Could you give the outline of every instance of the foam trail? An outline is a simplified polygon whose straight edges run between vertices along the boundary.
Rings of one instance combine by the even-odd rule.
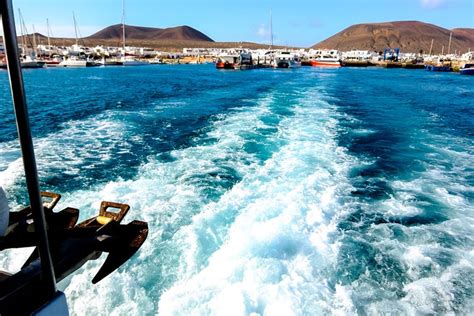
[[[203,67],[200,79],[214,89],[193,98],[181,97],[181,88],[189,94],[189,78],[188,69],[184,68],[182,86],[173,81],[158,91],[154,84],[142,83],[150,97],[103,112],[95,117],[64,123],[59,131],[35,141],[42,174],[54,188],[66,193],[60,205],[81,208],[81,219],[96,215],[101,199],[131,204],[129,219],[146,220],[150,226],[149,239],[131,261],[94,287],[89,282],[105,258],[89,263],[59,285],[68,295],[72,315],[98,314],[229,315],[295,315],[463,314],[469,314],[474,306],[473,178],[474,150],[468,112],[473,106],[463,101],[472,89],[461,79],[446,76],[449,82],[426,81],[427,93],[413,92],[411,80],[425,80],[416,72],[403,72],[388,81],[383,69],[361,70],[371,75],[360,81],[360,70],[343,69],[322,71],[307,68],[296,71],[218,72],[222,80],[215,83]],[[10,193],[20,196],[23,190],[18,147],[14,142],[0,143],[0,177]],[[0,262],[7,271],[16,271],[29,252],[1,253]],[[453,85],[466,88],[446,111],[441,95],[457,93]],[[257,97],[242,100],[247,90],[257,92]],[[127,152],[142,149],[130,162]],[[64,147],[64,155],[55,154],[58,147]],[[169,97],[175,89],[179,96]],[[101,177],[112,181],[97,182]],[[57,180],[54,174],[65,174]],[[132,73],[135,79],[143,74]]]
[[[110,182],[103,187],[94,188],[90,191],[75,192],[65,197],[64,205],[72,203],[87,215],[94,214],[96,207],[89,202],[100,200],[117,200],[131,204],[131,217],[142,219],[150,224],[150,235],[132,264],[126,267],[128,273],[118,271],[93,288],[89,285],[93,271],[97,269],[101,262],[91,263],[63,285],[70,300],[71,310],[78,314],[101,313],[120,313],[124,311],[135,313],[146,313],[156,310],[155,300],[159,298],[164,288],[172,284],[180,276],[179,262],[180,254],[188,250],[178,232],[182,226],[190,224],[193,216],[201,211],[209,201],[206,192],[213,190],[220,194],[224,193],[227,186],[224,180],[238,178],[255,170],[258,160],[253,153],[242,151],[246,141],[243,136],[253,132],[256,127],[266,127],[259,119],[269,113],[268,106],[272,101],[271,96],[260,100],[257,107],[237,110],[233,115],[223,116],[213,123],[205,137],[216,141],[212,142],[205,141],[206,145],[191,147],[170,152],[171,161],[165,162],[153,158],[141,167],[137,176],[134,180]],[[104,307],[100,302],[105,298],[112,301]],[[187,268],[190,272],[196,263],[190,262]],[[119,288],[112,285],[118,283],[125,285]],[[80,200],[85,201],[83,205],[76,205]],[[96,291],[100,291],[101,297],[96,296]],[[212,177],[211,181],[206,181],[206,177]],[[128,274],[136,276],[131,278]]]
[[[118,180],[65,194],[58,208],[69,206],[81,209],[81,218],[96,215],[99,200],[120,201],[131,205],[131,217],[147,221],[150,226],[149,238],[133,261],[95,286],[90,286],[90,281],[104,259],[90,263],[59,285],[67,293],[72,314],[149,314],[159,310],[162,314],[253,313],[273,313],[280,311],[297,314],[328,311],[351,312],[353,307],[345,288],[329,286],[327,270],[337,258],[338,246],[334,238],[338,216],[345,213],[343,197],[351,188],[345,173],[353,162],[336,143],[337,117],[336,108],[323,99],[325,93],[320,89],[299,89],[299,83],[287,83],[289,91],[273,93],[254,102],[254,106],[234,109],[223,115],[218,115],[195,146],[169,152],[170,159],[163,161],[158,157],[151,157],[139,169],[136,177],[130,180]],[[58,133],[36,141],[39,164],[47,164],[44,176],[64,169],[76,174],[86,160],[101,156],[103,161],[111,159],[110,151],[129,145],[123,126],[110,111],[97,118],[69,123]],[[17,163],[13,160],[6,163],[10,186],[18,186]],[[9,256],[3,260],[10,270],[14,270],[14,263]],[[53,150],[63,145],[66,154],[58,157]],[[9,150],[16,147],[11,144],[2,144]]]
[[[287,141],[285,145],[253,173],[247,175],[217,202],[206,206],[205,210],[194,218],[192,223],[180,232],[187,248],[186,259],[181,268],[181,280],[163,295],[159,304],[159,310],[162,315],[195,314],[203,315],[212,314],[246,315],[251,314],[280,314],[291,315],[334,312],[349,313],[353,311],[350,299],[343,289],[332,290],[327,281],[326,269],[336,260],[338,247],[333,238],[336,231],[337,217],[344,213],[343,202],[339,198],[352,189],[345,175],[352,161],[337,144],[334,138],[337,124],[333,106],[321,100],[320,92],[305,91],[305,96],[295,101],[294,116],[283,120],[280,125],[278,137]],[[207,260],[203,260],[210,245],[215,250]],[[202,262],[198,267],[194,262]]]

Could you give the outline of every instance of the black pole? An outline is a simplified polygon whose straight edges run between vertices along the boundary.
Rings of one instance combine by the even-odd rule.
[[[21,68],[18,51],[16,30],[14,21],[13,8],[11,0],[0,0],[0,16],[2,21],[4,36],[4,43],[6,54],[9,78],[15,113],[18,133],[20,142],[25,172],[27,186],[31,207],[33,213],[35,232],[37,236],[38,246],[41,261],[42,271],[42,282],[44,286],[44,293],[51,299],[56,293],[56,281],[51,257],[49,247],[44,211],[40,191],[33,144],[23,83]]]

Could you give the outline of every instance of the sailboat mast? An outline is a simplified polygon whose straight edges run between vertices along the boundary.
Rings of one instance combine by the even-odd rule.
[[[37,253],[39,254],[42,271],[41,278],[42,289],[47,299],[51,299],[57,294],[55,273],[51,256],[49,245],[48,233],[46,227],[46,223],[40,191],[36,162],[26,101],[20,62],[18,58],[18,46],[16,42],[17,37],[11,1],[0,1],[1,22],[3,27],[3,37],[8,64],[8,72],[16,121],[25,172],[25,178],[34,221],[35,237],[38,247]]]
[[[431,56],[432,52],[433,45],[434,43],[434,39],[432,39],[430,47],[429,56]]]
[[[122,34],[123,52],[125,56],[125,48],[126,44],[125,43],[125,2],[126,1],[122,0]]]
[[[48,44],[48,48],[49,50],[51,46],[50,37],[50,32],[49,19],[46,19],[47,29],[47,36]]]
[[[452,31],[450,34],[448,48],[448,54],[447,52],[448,56],[450,53],[452,38]]]
[[[76,47],[78,44],[78,39],[77,24],[75,16],[75,14],[73,11],[73,17],[75,32],[75,37]]]
[[[33,23],[32,27],[33,31],[33,51],[36,58],[37,55],[37,48],[36,33],[35,28]]]
[[[20,22],[20,32],[22,48],[22,53],[25,54],[26,52],[26,44],[24,32],[21,11],[19,8],[18,10]]]
[[[271,44],[271,48],[273,48],[273,30],[272,15],[272,10],[270,10],[270,28]]]

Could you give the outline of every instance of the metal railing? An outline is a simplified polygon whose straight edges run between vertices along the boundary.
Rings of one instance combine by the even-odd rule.
[[[2,22],[4,35],[3,37],[5,49],[10,84],[16,121],[24,167],[29,198],[34,220],[34,225],[41,262],[42,276],[41,280],[42,284],[42,288],[48,299],[52,299],[56,294],[56,280],[49,245],[44,211],[39,187],[39,183],[34,150],[28,114],[22,74],[18,51],[17,37],[14,19],[12,0],[0,0],[0,18]]]

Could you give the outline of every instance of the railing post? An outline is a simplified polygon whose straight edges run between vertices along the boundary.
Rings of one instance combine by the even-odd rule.
[[[0,17],[2,21],[4,35],[3,37],[7,61],[8,71],[17,127],[21,148],[30,203],[33,214],[35,231],[37,238],[42,270],[42,280],[44,292],[41,294],[46,294],[48,298],[52,298],[56,293],[56,281],[50,252],[43,206],[39,187],[39,183],[34,150],[29,121],[27,107],[17,43],[17,38],[14,20],[13,8],[11,0],[0,0]]]

